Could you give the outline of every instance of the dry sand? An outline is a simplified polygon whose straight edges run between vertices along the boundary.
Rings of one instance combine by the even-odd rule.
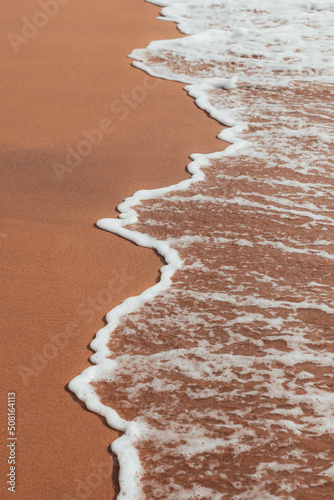
[[[102,499],[113,498],[113,487],[108,468],[114,462],[107,446],[118,434],[109,429],[99,417],[83,409],[66,388],[66,384],[89,365],[87,345],[103,324],[103,315],[127,297],[141,292],[157,280],[160,261],[153,253],[94,227],[94,222],[101,217],[116,216],[115,205],[138,189],[161,187],[186,178],[184,170],[190,153],[216,151],[222,145],[215,137],[221,127],[204,115],[184,93],[181,84],[159,81],[152,90],[144,89],[157,81],[132,67],[127,55],[133,48],[146,46],[151,40],[180,36],[173,24],[154,20],[160,10],[141,0],[80,0],[72,0],[59,6],[59,11],[26,42],[14,37],[15,52],[7,36],[9,32],[20,35],[26,18],[43,24],[42,8],[36,0],[6,2],[2,7],[1,61],[5,76],[1,84],[3,111],[1,124],[1,196],[5,203],[0,228],[4,291],[1,314],[4,340],[2,355],[5,368],[1,406],[2,420],[5,425],[7,391],[15,391],[17,403],[17,472],[16,499],[23,500],[79,498]],[[79,164],[57,176],[52,165],[56,160],[64,165],[67,145],[76,149],[87,131],[110,124],[102,119],[110,119],[115,125]],[[1,498],[11,498],[3,477],[8,471],[5,428],[2,433]],[[118,100],[132,94],[129,102],[120,109]]]

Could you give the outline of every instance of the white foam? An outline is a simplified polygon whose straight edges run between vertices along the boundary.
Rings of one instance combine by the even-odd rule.
[[[188,459],[219,447],[232,447],[235,455],[251,449],[246,438],[254,434],[251,429],[238,425],[216,409],[208,409],[206,416],[223,422],[233,432],[225,439],[210,438],[201,427],[190,427],[177,421],[167,422],[163,434],[141,416],[130,422],[121,418],[116,411],[102,404],[90,383],[109,379],[117,371],[127,370],[131,365],[134,385],[127,390],[128,401],[136,400],[138,390],[150,390],[160,394],[181,392],[183,376],[193,380],[195,385],[183,390],[189,400],[198,400],[216,396],[211,386],[199,391],[195,382],[204,378],[211,384],[242,383],[243,375],[254,382],[254,390],[246,396],[265,391],[272,398],[285,398],[292,411],[281,411],[281,420],[260,420],[266,430],[276,425],[297,435],[307,432],[332,432],[333,397],[317,384],[312,373],[302,369],[287,382],[284,369],[304,363],[324,367],[333,366],[334,353],[313,350],[305,332],[295,318],[300,311],[313,311],[334,315],[334,306],[319,293],[315,300],[309,289],[323,287],[312,279],[303,299],[296,302],[283,297],[294,293],[292,284],[282,284],[264,272],[237,269],[227,264],[213,269],[219,281],[213,280],[209,291],[175,289],[171,291],[171,280],[176,271],[184,270],[210,273],[214,264],[204,259],[184,262],[178,253],[194,245],[210,244],[219,251],[232,245],[245,252],[268,248],[286,255],[309,255],[326,260],[334,259],[328,248],[331,243],[321,234],[317,240],[305,247],[292,237],[289,242],[271,241],[256,233],[252,236],[225,231],[223,235],[184,234],[162,240],[126,226],[138,223],[138,210],[144,210],[146,200],[169,199],[169,203],[180,204],[180,195],[206,179],[205,171],[217,161],[225,161],[225,170],[216,174],[222,179],[243,182],[243,191],[220,197],[198,193],[187,196],[182,203],[200,203],[228,209],[237,206],[247,214],[269,214],[277,224],[293,226],[298,219],[305,230],[311,227],[327,229],[334,224],[330,207],[319,201],[330,193],[328,159],[330,155],[333,115],[321,103],[317,107],[312,98],[293,109],[284,100],[285,93],[304,82],[319,88],[334,79],[332,39],[334,24],[333,3],[326,0],[301,1],[240,0],[236,8],[235,1],[195,0],[150,0],[161,7],[165,19],[178,23],[179,29],[190,36],[180,39],[151,42],[146,49],[136,49],[131,54],[135,66],[156,77],[187,83],[186,90],[200,108],[229,128],[221,131],[218,137],[231,145],[224,150],[205,155],[193,154],[188,169],[192,177],[175,185],[155,190],[140,190],[119,205],[119,219],[99,219],[98,226],[142,246],[155,249],[165,260],[160,281],[137,297],[129,298],[107,314],[107,325],[99,331],[91,344],[95,366],[89,367],[69,384],[69,388],[93,411],[105,417],[110,426],[125,433],[111,445],[120,463],[120,499],[131,500],[144,498],[140,483],[143,472],[137,449],[138,442],[149,436],[153,442],[174,443],[178,454]],[[196,303],[213,304],[209,312],[191,312],[185,317],[182,308],[175,310],[169,324],[188,331],[189,348],[163,348],[158,354],[127,352],[113,360],[108,346],[113,333],[126,317],[162,297],[192,300]],[[258,466],[259,486],[252,486],[247,493],[235,493],[235,499],[280,498],[268,493],[261,475],[281,470],[282,464],[273,461]],[[221,497],[213,490],[196,484],[187,489],[175,484],[172,498]],[[234,345],[242,345],[245,338],[244,327],[254,334],[246,339],[253,348],[264,349],[261,357],[220,352]],[[225,306],[237,317],[225,321],[223,330],[228,339],[215,340],[215,307],[223,311]],[[244,175],[229,175],[229,168],[246,158],[256,170],[257,163],[265,163],[261,179],[251,171]],[[248,280],[251,274],[254,280],[272,287],[278,297],[269,299],[253,292]],[[175,373],[181,380],[166,382],[157,378],[142,382],[140,376],[144,368],[150,374]],[[290,350],[286,352],[264,344],[260,333],[270,330],[267,340],[284,341]],[[317,147],[319,161],[305,145],[310,139]],[[197,338],[193,330],[207,328],[207,337]],[[226,395],[232,400],[241,394],[233,386]],[[277,102],[269,94],[279,87],[282,100]],[[233,277],[240,271],[245,280],[236,287]],[[298,381],[304,381],[306,394],[297,394]],[[314,416],[307,416],[301,409],[302,404],[314,410]],[[269,169],[280,165],[279,177],[273,178]],[[157,418],[157,409],[149,408],[146,417]],[[326,176],[323,183],[312,178],[314,172]],[[282,482],[282,491],[289,495],[291,484]],[[315,127],[311,121],[320,116],[323,124]],[[265,184],[266,194],[259,194],[256,188]],[[157,315],[155,325],[161,326],[165,320]],[[169,496],[156,484],[156,494]],[[291,155],[297,143],[299,147],[296,159]],[[331,477],[332,467],[321,473]],[[289,180],[289,171],[300,176]],[[154,216],[145,222],[154,227]],[[258,447],[267,443],[259,438]],[[250,92],[257,94],[248,102]],[[313,200],[303,200],[306,193]],[[247,417],[247,407],[240,416]],[[225,286],[224,292],[220,288],[222,280]],[[235,482],[237,492],[241,486]]]

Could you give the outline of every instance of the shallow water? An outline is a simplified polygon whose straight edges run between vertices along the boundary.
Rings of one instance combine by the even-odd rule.
[[[100,227],[122,234],[146,246],[160,248],[171,268],[171,284],[163,277],[161,287],[108,316],[109,323],[93,344],[97,368],[74,380],[71,388],[94,410],[106,415],[110,424],[126,432],[114,447],[121,462],[121,498],[160,499],[283,499],[334,498],[333,387],[334,338],[333,265],[333,121],[334,115],[332,62],[334,10],[333,2],[250,2],[188,2],[170,3],[162,12],[192,36],[180,40],[157,42],[132,54],[142,67],[153,74],[190,83],[187,89],[199,106],[228,126],[220,136],[234,145],[213,155],[195,157],[206,177],[168,189],[144,194],[122,205],[123,219],[99,221]],[[120,419],[107,409],[114,408]]]

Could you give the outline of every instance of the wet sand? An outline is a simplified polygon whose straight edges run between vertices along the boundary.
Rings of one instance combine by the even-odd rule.
[[[108,344],[110,358],[117,361],[110,368],[105,364],[104,381],[98,373],[92,386],[103,404],[115,409],[124,419],[136,421],[133,442],[145,471],[141,480],[142,498],[196,498],[203,500],[216,498],[251,499],[273,498],[334,499],[333,466],[333,305],[333,146],[330,140],[334,115],[331,71],[326,70],[327,54],[326,38],[314,37],[321,64],[314,68],[315,79],[302,78],[300,68],[290,61],[279,78],[280,61],[270,69],[273,53],[267,54],[262,63],[263,86],[258,84],[258,70],[252,61],[261,50],[262,36],[246,57],[233,56],[234,41],[225,49],[226,59],[221,61],[220,42],[215,48],[211,42],[197,51],[204,38],[201,33],[198,44],[188,42],[183,53],[182,43],[136,52],[149,69],[173,78],[183,74],[208,78],[224,71],[226,60],[240,78],[238,85],[227,90],[215,85],[193,85],[191,93],[201,99],[203,108],[248,125],[235,136],[247,142],[238,152],[233,148],[210,159],[210,166],[204,166],[205,181],[143,202],[137,209],[138,223],[127,226],[126,230],[141,231],[153,241],[167,241],[184,263],[173,275],[171,284],[119,321]],[[230,5],[220,5],[222,23],[232,10]],[[122,229],[105,220],[102,227],[114,231]],[[277,13],[274,9],[264,24],[264,32]],[[180,21],[188,21],[194,13],[189,8]],[[165,252],[175,267],[178,262],[171,252]],[[203,65],[202,53],[210,54]],[[196,11],[194,25],[202,13]],[[253,10],[254,20],[258,19],[258,10]]]
[[[87,346],[97,330],[103,326],[103,315],[127,297],[141,292],[157,280],[161,260],[150,251],[95,228],[93,223],[100,218],[116,216],[115,206],[137,189],[159,187],[177,182],[187,176],[184,170],[190,153],[215,151],[223,145],[215,137],[222,127],[205,116],[184,93],[182,84],[154,80],[132,67],[127,55],[132,49],[145,46],[152,40],[180,36],[173,24],[154,20],[160,10],[140,0],[80,2],[74,0],[61,5],[53,17],[35,14],[43,10],[37,2],[30,0],[23,5],[15,1],[3,6],[2,35],[0,44],[2,67],[6,75],[1,84],[3,115],[1,123],[1,196],[5,204],[0,226],[0,241],[4,296],[1,308],[4,335],[3,356],[5,364],[1,410],[5,423],[7,392],[15,391],[17,415],[16,499],[114,498],[111,471],[112,457],[108,450],[110,442],[118,436],[97,416],[83,409],[66,388],[67,383],[89,365]],[[30,39],[7,38],[8,31],[22,37],[23,17],[43,24]],[[1,469],[8,472],[6,441],[7,433],[2,430]],[[79,149],[83,158],[72,157],[72,163],[66,163],[67,152]],[[10,494],[1,480],[1,498],[10,498]],[[102,135],[89,135],[97,126],[104,130]],[[87,147],[87,133],[97,144]]]

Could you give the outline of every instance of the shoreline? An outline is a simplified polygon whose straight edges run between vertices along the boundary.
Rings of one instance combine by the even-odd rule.
[[[4,389],[17,393],[17,422],[19,450],[17,469],[17,497],[23,499],[30,495],[37,499],[74,497],[86,489],[90,498],[112,498],[110,472],[112,457],[108,451],[110,442],[118,436],[93,414],[81,409],[65,387],[70,380],[89,366],[87,359],[91,354],[85,347],[103,324],[103,315],[129,296],[136,295],[155,283],[161,263],[153,253],[95,228],[94,224],[99,218],[116,216],[115,206],[141,188],[153,189],[178,182],[186,177],[182,167],[188,164],[188,153],[198,149],[200,153],[215,151],[220,141],[214,139],[221,127],[198,110],[192,101],[182,96],[183,85],[165,81],[150,90],[146,75],[132,67],[128,54],[135,48],[145,47],[152,39],[180,37],[175,24],[154,20],[161,9],[140,1],[119,2],[113,12],[109,2],[102,0],[94,9],[88,1],[63,5],[55,17],[15,54],[9,43],[2,43],[4,65],[8,70],[7,86],[2,90],[6,104],[2,129],[3,196],[6,204],[6,215],[1,222],[3,259],[6,291],[2,314],[6,328],[6,350],[9,354],[5,375]],[[35,2],[30,1],[19,10],[13,6],[6,6],[5,20],[11,32],[20,33],[22,16],[32,20],[36,12]],[[64,166],[59,179],[53,166],[55,161]],[[87,155],[87,140],[93,145]]]
[[[236,78],[222,79],[216,76],[221,45],[217,45],[209,65],[214,73],[202,84],[195,81],[185,88],[203,110],[234,128],[219,133],[218,137],[233,143],[233,153],[246,145],[246,154],[231,155],[231,146],[225,154],[231,158],[227,169],[224,152],[203,156],[212,157],[211,169],[199,190],[189,188],[184,196],[153,197],[167,189],[138,192],[119,206],[121,219],[99,219],[98,226],[145,246],[150,246],[166,257],[167,266],[161,269],[161,281],[137,297],[131,297],[107,315],[108,323],[91,345],[96,352],[91,359],[100,365],[90,368],[72,381],[69,387],[92,409],[105,416],[111,425],[126,433],[112,444],[121,464],[120,482],[124,498],[175,496],[176,490],[187,497],[200,491],[204,498],[218,494],[244,497],[268,493],[285,494],[287,490],[281,483],[281,470],[298,496],[305,494],[305,484],[317,491],[325,485],[303,476],[305,464],[297,459],[305,453],[315,475],[331,476],[330,458],[325,453],[314,461],[314,429],[319,431],[319,449],[328,450],[323,433],[329,429],[325,407],[321,419],[316,409],[322,375],[316,367],[309,378],[316,378],[305,391],[303,381],[298,381],[301,368],[324,361],[322,343],[327,337],[326,329],[333,309],[318,300],[314,287],[319,286],[321,299],[325,299],[324,282],[329,275],[326,224],[333,222],[325,208],[330,202],[330,194],[324,205],[316,201],[318,192],[305,194],[304,188],[313,178],[313,187],[323,185],[312,167],[313,142],[305,140],[305,150],[299,151],[299,158],[304,158],[305,165],[294,164],[297,146],[295,124],[302,125],[296,104],[302,96],[296,94],[258,88],[253,66],[245,64],[254,86],[235,86]],[[185,41],[151,43],[147,49],[132,52],[142,63],[136,65],[152,74],[179,81],[186,72],[180,61],[187,60],[189,45],[193,42],[196,49],[203,41],[203,32]],[[174,287],[167,289],[171,260],[167,241],[175,244],[175,264],[182,259],[187,265],[175,272]],[[206,74],[197,50],[188,60],[189,72]],[[310,106],[304,123],[304,139],[315,134],[308,121],[315,118]],[[286,448],[292,444],[297,471],[292,472],[286,462]],[[322,140],[318,140],[319,149],[326,157],[328,126],[324,125]],[[239,122],[229,112],[231,101],[239,105]],[[322,273],[317,266],[318,283],[313,280],[315,258],[322,262]],[[324,338],[311,350],[304,340]],[[324,229],[304,223],[306,217],[313,222],[322,221]],[[289,165],[280,164],[283,149],[289,159]],[[327,94],[319,96],[319,108],[325,107]],[[150,200],[133,211],[136,199]],[[266,472],[250,479],[250,475],[260,468]],[[321,251],[315,250],[309,240],[323,246]],[[267,435],[276,441],[276,446],[268,446]],[[289,380],[294,379],[298,392],[289,387]],[[304,422],[305,406],[312,425]],[[249,53],[256,56],[261,47],[256,46]],[[330,369],[332,355],[328,353],[326,366]],[[327,401],[326,387],[321,386],[322,396]],[[192,20],[192,9],[183,16]],[[229,99],[222,89],[231,89]],[[226,429],[222,428],[221,419],[227,420]],[[164,286],[164,294],[153,294]],[[304,338],[300,338],[300,328],[305,329]],[[249,435],[257,438],[250,446]],[[323,161],[323,173],[330,166]],[[288,416],[286,420],[280,419],[280,412]],[[272,84],[270,70],[266,82]],[[262,109],[268,109],[266,117],[262,117]],[[201,270],[193,274],[193,264]],[[277,129],[281,129],[281,143],[278,138]],[[286,268],[276,264],[288,261]],[[291,276],[298,275],[292,286]],[[255,129],[257,146],[253,147]],[[258,414],[264,399],[263,413]],[[210,53],[210,46],[201,52]],[[313,61],[304,60],[305,67]],[[238,55],[233,63],[238,67]],[[323,327],[315,330],[313,324]],[[179,13],[176,5],[175,20]]]

